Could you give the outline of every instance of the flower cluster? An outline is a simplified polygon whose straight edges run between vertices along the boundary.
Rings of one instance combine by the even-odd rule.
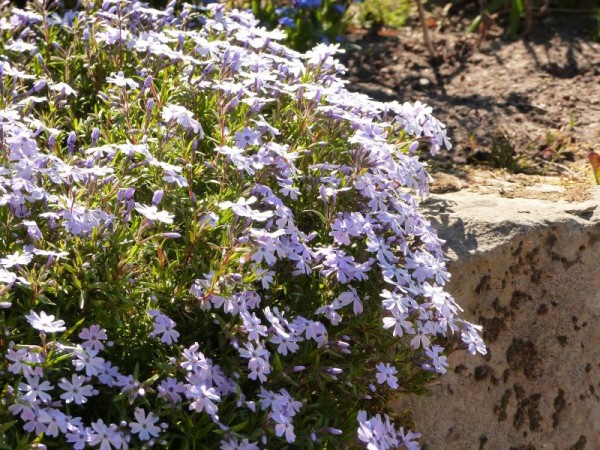
[[[174,1],[162,12],[136,0],[109,0],[74,11],[46,9],[43,2],[33,2],[30,10],[6,9],[0,15],[0,144],[4,157],[0,175],[0,296],[3,337],[0,418],[9,448],[35,443],[52,448],[144,449],[159,445],[178,449],[220,441],[221,448],[340,447],[361,443],[372,449],[417,448],[415,433],[407,432],[382,412],[392,391],[421,392],[424,383],[447,371],[446,353],[458,347],[485,354],[478,327],[460,318],[460,307],[443,288],[448,278],[440,240],[417,206],[430,180],[418,148],[434,151],[449,146],[444,127],[424,104],[380,103],[345,89],[344,69],[335,58],[338,46],[321,44],[302,54],[283,46],[281,32],[260,28],[254,15],[217,5],[176,7]]]

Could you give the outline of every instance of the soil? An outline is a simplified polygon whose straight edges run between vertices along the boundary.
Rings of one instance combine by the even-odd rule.
[[[478,183],[497,186],[500,181],[503,196],[522,195],[524,186],[533,187],[532,196],[546,198],[558,197],[573,201],[584,200],[595,182],[587,157],[589,150],[600,150],[600,43],[591,39],[594,24],[590,12],[570,10],[550,12],[534,18],[530,31],[511,41],[504,36],[503,29],[494,22],[483,32],[468,34],[465,29],[471,19],[455,14],[448,8],[434,8],[427,21],[437,56],[432,58],[428,52],[419,23],[398,30],[376,29],[352,29],[349,38],[350,48],[342,58],[348,69],[349,88],[383,101],[413,102],[419,100],[432,106],[434,115],[446,125],[454,147],[430,161],[437,181],[433,186],[434,191],[458,190]],[[534,189],[542,185],[550,188]]]

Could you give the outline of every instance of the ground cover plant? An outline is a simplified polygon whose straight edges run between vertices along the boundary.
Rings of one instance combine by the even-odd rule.
[[[427,381],[447,371],[447,352],[460,348],[486,353],[477,327],[459,318],[460,307],[443,289],[448,277],[439,238],[418,210],[418,197],[427,194],[428,175],[418,153],[450,146],[443,126],[423,103],[380,103],[345,89],[334,45],[320,45],[302,55],[280,44],[282,33],[261,28],[250,12],[225,11],[223,5],[168,7],[162,12],[135,1],[84,2],[79,10],[61,11],[56,4],[33,3],[27,11],[3,7],[0,22],[0,142],[3,158],[0,181],[1,378],[0,443],[1,448],[84,448],[117,449],[154,447],[243,449],[296,447],[301,448],[418,448],[418,435],[384,413],[390,392],[422,392]]]

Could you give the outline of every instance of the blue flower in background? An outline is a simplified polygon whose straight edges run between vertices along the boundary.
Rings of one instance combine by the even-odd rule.
[[[309,9],[315,9],[321,6],[321,0],[293,0],[293,4],[295,7]]]
[[[345,13],[346,9],[346,8],[344,5],[340,4],[335,4],[334,6],[333,4],[333,9],[341,15]]]
[[[292,29],[296,28],[296,25],[293,19],[289,17],[281,17],[279,20],[279,24],[283,26],[284,27],[292,28]]]

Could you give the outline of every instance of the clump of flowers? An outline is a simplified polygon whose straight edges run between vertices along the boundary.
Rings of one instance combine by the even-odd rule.
[[[86,1],[78,11],[64,11],[38,1],[27,10],[3,7],[0,21],[0,146],[4,158],[0,176],[0,284],[1,443],[7,447],[128,449],[214,447],[217,441],[222,449],[341,447],[361,444],[372,449],[417,448],[418,435],[384,412],[389,393],[422,392],[424,383],[447,371],[446,353],[458,348],[486,353],[476,326],[459,318],[460,307],[443,288],[448,278],[440,241],[418,207],[418,197],[427,194],[428,176],[417,149],[449,147],[444,128],[423,104],[380,103],[345,89],[334,45],[321,45],[301,55],[281,44],[282,33],[261,28],[251,13],[186,5],[176,14],[174,2],[161,12],[135,0]]]

